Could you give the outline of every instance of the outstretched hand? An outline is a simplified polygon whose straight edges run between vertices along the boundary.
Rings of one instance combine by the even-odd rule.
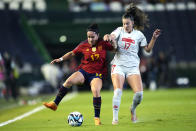
[[[111,36],[109,34],[105,34],[107,35],[104,35],[103,40],[106,41],[111,41]]]
[[[52,60],[50,64],[58,63],[62,61],[59,59],[55,59],[53,60]]]
[[[156,29],[153,34],[153,38],[157,39],[161,33],[161,30],[160,29]]]

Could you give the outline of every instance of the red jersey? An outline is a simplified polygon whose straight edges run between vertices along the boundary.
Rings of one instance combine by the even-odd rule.
[[[83,53],[83,59],[82,57],[81,63],[79,67],[79,69],[81,68],[87,72],[90,73],[94,73],[105,74],[107,73],[106,56],[106,51],[109,50],[113,50],[113,46],[108,42],[102,40],[98,40],[98,41],[95,47],[91,47],[87,40],[78,45],[73,51],[74,54],[76,55],[81,53],[82,55]]]

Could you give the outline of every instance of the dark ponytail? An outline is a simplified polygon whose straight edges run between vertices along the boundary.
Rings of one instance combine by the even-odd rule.
[[[130,3],[125,13],[122,18],[126,19],[129,18],[133,21],[134,21],[134,28],[138,29],[139,30],[144,30],[145,27],[149,27],[149,20],[147,14],[146,14],[132,3]]]

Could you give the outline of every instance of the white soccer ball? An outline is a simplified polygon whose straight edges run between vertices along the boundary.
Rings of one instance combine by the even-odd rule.
[[[81,126],[83,122],[83,117],[81,113],[76,111],[75,112],[71,112],[68,116],[68,124],[72,126]]]

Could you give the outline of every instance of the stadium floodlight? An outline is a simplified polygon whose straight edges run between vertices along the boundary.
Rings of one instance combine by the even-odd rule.
[[[162,4],[155,4],[155,7],[156,11],[164,11],[165,10],[165,6]]]
[[[23,1],[23,4],[22,5],[24,10],[32,11],[33,9],[33,3],[32,2],[34,1],[30,0],[26,0],[28,1]]]
[[[146,9],[145,10],[149,12],[155,11],[155,6],[151,4],[147,4],[146,7]]]
[[[10,1],[9,8],[9,9],[14,10],[19,10],[20,5],[19,7],[20,3],[20,1],[12,1],[11,3]]]
[[[61,37],[60,35],[59,41],[62,43],[67,41],[67,39],[66,35],[62,35]]]
[[[196,8],[196,4],[193,2],[188,2],[187,4],[187,8],[190,10],[195,10]]]
[[[109,5],[111,11],[114,12],[120,12],[124,9],[123,8],[120,2],[114,1],[116,2],[111,2]]]
[[[166,9],[169,11],[171,11],[176,10],[176,5],[172,3],[167,3],[166,5]]]
[[[35,4],[36,11],[37,10],[41,12],[47,11],[46,10],[47,6],[45,0],[37,0]]]
[[[145,5],[147,4],[138,4],[137,6],[140,10],[145,11]],[[128,7],[128,4],[127,7],[125,9],[129,8]]]
[[[186,10],[186,6],[185,3],[180,3],[182,2],[178,3],[177,2],[176,6],[178,10]]]
[[[0,1],[0,10],[3,10],[5,8],[4,3],[5,2]]]

